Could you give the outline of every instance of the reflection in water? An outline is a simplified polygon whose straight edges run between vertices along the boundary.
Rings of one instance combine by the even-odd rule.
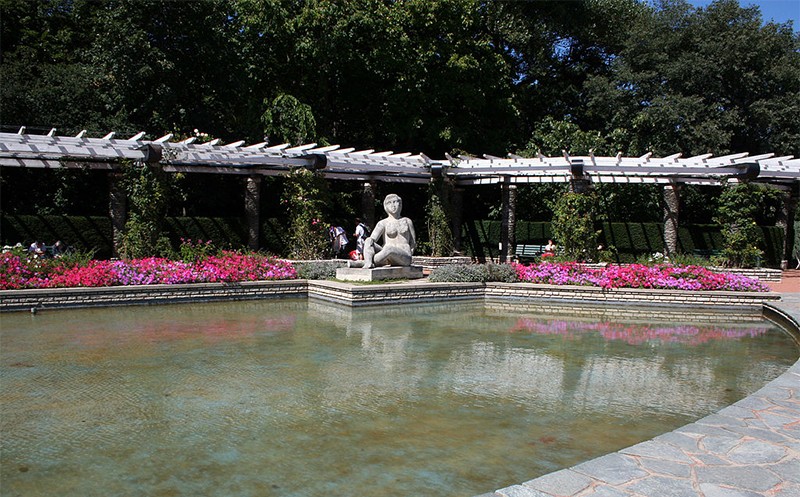
[[[633,325],[629,324],[604,322],[573,322],[562,320],[550,320],[544,321],[531,318],[518,318],[516,323],[511,329],[512,333],[522,331],[543,334],[558,334],[570,338],[576,338],[586,332],[598,332],[605,340],[622,340],[631,345],[636,345],[656,341],[661,343],[676,342],[688,345],[696,345],[713,340],[734,339],[745,337],[754,337],[766,333],[769,328],[765,323],[754,324],[750,323],[745,327],[737,328],[714,326],[680,325],[664,326],[657,326],[646,324]]]
[[[85,310],[3,315],[0,335],[0,477],[7,495],[256,495],[305,496],[352,495],[355,487],[375,496],[441,495],[470,496],[525,480],[637,442],[700,417],[745,396],[785,370],[798,355],[789,338],[764,321],[745,325],[643,324],[536,317],[533,313],[489,312],[479,305],[466,303],[352,309],[322,302],[304,300]]]

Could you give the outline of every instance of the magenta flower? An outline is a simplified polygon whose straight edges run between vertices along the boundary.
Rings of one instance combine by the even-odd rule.
[[[94,287],[126,285],[175,284],[224,281],[229,282],[289,279],[297,279],[296,270],[289,262],[255,254],[244,255],[233,252],[224,252],[220,255],[194,263],[152,257],[127,261],[91,261],[87,266],[73,267],[54,266],[49,273],[31,271],[24,260],[10,254],[0,255],[0,289],[75,287]]]
[[[544,262],[530,265],[514,264],[519,281],[559,285],[586,285],[597,286],[608,289],[617,288],[641,288],[672,289],[692,291],[707,291],[714,290],[766,292],[770,289],[757,279],[730,273],[716,273],[706,268],[698,266],[674,266],[666,264],[651,266],[637,264],[625,265],[612,265],[602,268],[592,268],[574,263]]]

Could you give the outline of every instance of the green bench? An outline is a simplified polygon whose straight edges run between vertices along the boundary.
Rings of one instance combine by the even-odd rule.
[[[514,257],[518,262],[530,262],[535,260],[540,257],[545,251],[546,245],[520,244],[515,246]]]
[[[692,253],[696,256],[702,257],[709,258],[720,255],[722,251],[715,249],[693,249]]]

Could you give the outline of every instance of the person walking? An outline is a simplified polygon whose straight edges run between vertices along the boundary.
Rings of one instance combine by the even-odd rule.
[[[346,247],[349,241],[345,230],[342,226],[335,226],[331,225],[329,229],[329,237],[334,255],[334,258],[345,258]]]
[[[361,218],[355,218],[356,226],[354,236],[356,240],[356,251],[358,260],[363,260],[364,249],[364,245],[366,238],[370,235],[370,231],[368,226],[362,222]]]

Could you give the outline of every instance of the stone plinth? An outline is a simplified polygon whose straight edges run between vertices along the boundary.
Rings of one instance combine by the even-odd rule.
[[[360,268],[338,268],[336,272],[336,279],[346,281],[373,281],[399,279],[417,279],[423,277],[423,270],[422,266],[385,266],[368,269]]]

